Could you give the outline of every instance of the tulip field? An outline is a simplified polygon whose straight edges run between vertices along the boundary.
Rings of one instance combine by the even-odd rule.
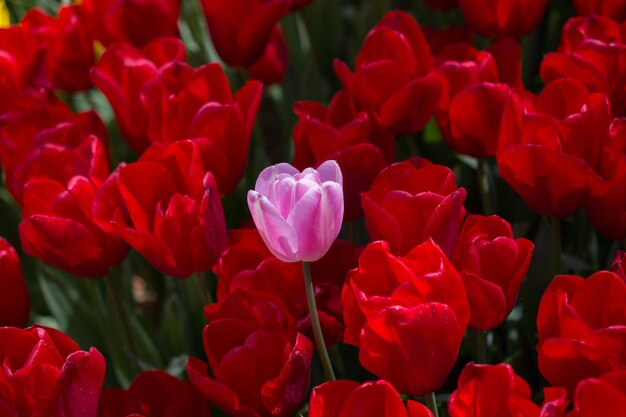
[[[0,0],[0,417],[626,417],[626,0]]]

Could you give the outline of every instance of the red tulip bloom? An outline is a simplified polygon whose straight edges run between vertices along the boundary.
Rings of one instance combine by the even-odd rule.
[[[39,60],[39,51],[37,41],[22,25],[5,28],[0,28],[0,73],[3,75],[0,78],[0,94],[3,98],[0,101],[0,114],[9,110],[15,97],[33,81],[36,77],[40,75]]]
[[[266,85],[280,83],[283,79],[289,59],[288,47],[281,30],[278,25],[275,27],[271,37],[261,57],[247,68],[248,73],[252,79],[258,80]]]
[[[613,114],[618,115],[626,115],[626,39],[619,24],[610,19],[597,16],[571,18],[564,26],[559,51],[547,54],[542,61],[541,70],[541,77],[546,84],[554,80],[564,77],[574,78],[581,82],[593,93],[599,92],[609,95]]]
[[[237,67],[249,67],[261,58],[272,36],[275,27],[278,22],[292,6],[291,1],[286,0],[201,0],[210,35],[217,52],[226,64]]]
[[[94,204],[94,213],[100,225],[110,231],[118,234],[162,273],[179,278],[189,277],[192,273],[209,271],[226,244],[226,229],[224,215],[215,180],[203,162],[200,147],[195,141],[184,140],[168,146],[154,145],[143,154],[139,161],[126,165],[122,164],[109,178],[99,191]]]
[[[292,164],[301,171],[307,167],[316,167],[326,160],[336,160],[344,176],[344,220],[354,220],[362,215],[360,193],[368,190],[379,172],[391,162],[394,156],[395,142],[393,135],[380,126],[374,115],[370,116],[367,112],[359,112],[353,100],[346,90],[342,90],[333,97],[327,109],[316,102],[299,102],[294,105],[294,111],[300,119],[299,123],[294,127],[293,136],[295,152]]]
[[[229,415],[241,417],[288,417],[298,410],[305,399],[310,377],[310,367],[313,350],[312,343],[304,335],[295,333],[293,322],[289,320],[282,308],[275,304],[271,296],[251,291],[238,290],[225,300],[204,308],[209,323],[204,330],[204,346],[213,377],[209,376],[206,363],[194,357],[189,358],[187,373],[192,384],[210,401]]]
[[[162,37],[178,37],[179,0],[84,0],[80,5],[95,39],[107,46],[119,42],[126,42],[138,48],[143,47],[155,39]]]
[[[27,323],[30,310],[30,303],[28,291],[25,284],[19,258],[14,248],[4,239],[0,237],[0,326],[5,326],[22,327]]]
[[[413,134],[421,130],[432,116],[438,101],[441,87],[439,78],[432,72],[433,62],[429,47],[419,26],[412,16],[404,12],[395,10],[387,13],[369,33],[356,59],[354,74],[343,62],[336,60],[334,64],[335,72],[346,88],[363,109],[374,112],[385,127],[397,134]]]
[[[574,397],[573,408],[567,415],[567,417],[581,417],[592,416],[619,417],[626,407],[626,371],[622,370],[607,373],[597,378],[589,378],[582,381],[577,386]]]
[[[521,49],[518,42],[511,38],[505,38],[494,44],[486,51],[479,51],[467,44],[457,44],[446,47],[437,56],[437,73],[441,76],[443,88],[437,112],[437,121],[440,129],[448,144],[457,152],[479,158],[490,156],[495,156],[500,132],[500,121],[504,106],[510,94],[510,87],[523,88],[521,77]],[[485,114],[493,115],[486,119]]]
[[[48,417],[69,416],[96,417],[99,399],[105,374],[105,362],[103,356],[93,347],[88,352],[82,351],[76,343],[60,331],[42,326],[35,326],[24,330],[8,327],[0,327],[0,360],[4,365],[1,372],[2,386],[0,393],[0,413],[5,416],[35,416]]]
[[[458,380],[458,388],[452,393],[449,403],[449,417],[562,417],[567,405],[565,390],[556,388],[544,388],[544,402],[541,407],[532,402],[530,389],[528,385],[508,364],[484,365],[469,363],[464,368]]]
[[[356,382],[347,380],[340,380],[325,383],[314,388],[309,401],[308,417],[337,417],[348,416],[371,417],[432,417],[432,413],[424,406],[418,402],[409,400],[406,407],[400,396],[388,382],[382,380],[367,382],[360,384]]]
[[[448,26],[441,29],[437,29],[430,27],[422,27],[423,33],[430,47],[432,55],[436,57],[439,53],[449,45],[460,44],[472,45],[473,35],[466,26],[455,25],[457,26]]]
[[[584,204],[590,190],[600,193],[605,186],[597,172],[601,151],[608,129],[610,118],[610,109],[606,95],[592,94],[579,82],[573,79],[562,79],[550,83],[541,93],[536,102],[536,111],[523,110],[518,100],[511,96],[503,115],[502,130],[497,158],[501,175],[521,196],[530,207],[538,213],[562,219],[567,217]]]
[[[172,38],[159,38],[139,50],[126,43],[115,44],[106,49],[91,73],[92,82],[107,98],[115,114],[117,124],[125,140],[133,151],[141,153],[147,149],[151,143],[147,133],[148,122],[150,114],[143,102],[141,92],[145,84],[158,76],[159,69],[167,63],[175,61],[184,61],[185,57],[184,46],[180,40]]]
[[[217,182],[221,194],[228,194],[233,191],[242,176],[247,161],[249,142],[262,91],[261,83],[254,81],[247,82],[233,98],[227,77],[218,64],[211,64],[195,69],[180,61],[184,50],[181,42],[169,39],[152,42],[140,52],[126,45],[116,45],[105,53],[93,73],[94,84],[107,96],[114,110],[123,135],[135,151],[142,152],[152,143],[170,143],[183,139],[201,139],[204,157]]]
[[[520,37],[534,30],[539,24],[548,4],[548,0],[459,0],[459,5],[466,23],[473,31],[483,36],[499,38],[509,36]]]
[[[71,113],[69,107],[55,96],[53,91],[44,88],[37,90],[30,90],[22,94],[16,99],[12,111],[4,115],[0,129],[0,151],[7,187],[18,203],[22,204],[23,187],[28,180],[43,177],[65,184],[73,177],[77,175],[86,177],[97,187],[108,177],[109,161],[106,130],[99,116],[93,111],[77,114]]]
[[[384,242],[375,242],[366,247],[359,259],[359,268],[350,272],[343,290],[344,316],[346,327],[344,341],[359,347],[359,357],[363,366],[380,378],[388,380],[401,393],[418,396],[433,392],[442,386],[454,364],[469,320],[469,308],[463,284],[460,275],[437,246],[430,240],[412,249],[403,259],[392,255],[388,244]]]
[[[555,278],[544,293],[539,308],[537,322],[539,341],[537,347],[539,368],[544,377],[553,385],[567,388],[572,394],[577,383],[585,378],[598,377],[607,372],[626,368],[626,363],[623,353],[626,347],[626,284],[622,278],[612,272],[600,271],[585,279],[575,276],[563,275]]]
[[[388,242],[393,253],[402,256],[410,251],[413,247],[432,238],[446,254],[450,255],[465,214],[463,205],[466,195],[465,189],[456,187],[454,172],[445,166],[431,164],[423,159],[416,162],[402,162],[393,164],[380,173],[369,191],[362,194],[362,203],[368,232],[372,240],[384,240]]]
[[[498,216],[488,216],[470,215],[466,220],[456,242],[451,259],[463,278],[471,311],[470,326],[482,330],[494,328],[501,324],[515,306],[522,281],[528,269],[534,248],[534,244],[525,238],[514,239],[510,224]]]
[[[597,169],[603,180],[604,188],[595,187],[591,190],[584,209],[589,219],[599,233],[612,240],[625,240],[626,234],[626,119],[617,118],[612,121]]]
[[[273,295],[295,321],[299,332],[304,334],[311,339],[313,338],[305,297],[301,263],[290,263],[281,261],[271,254],[256,229],[242,229],[231,232],[233,243],[223,253],[216,266],[216,273],[218,277],[218,301],[223,300],[238,289],[249,289]],[[325,342],[329,347],[343,337],[343,325],[342,308],[340,296],[347,272],[357,265],[358,249],[347,241],[336,241],[325,256],[311,265],[312,274],[317,306]]]
[[[598,15],[607,17],[619,22],[626,20],[626,4],[621,0],[574,0],[574,4],[577,14],[583,16]]]
[[[133,381],[130,387],[126,390],[119,388],[107,388],[102,393],[97,417],[133,417],[137,416],[148,417],[174,416],[181,417],[207,417],[211,416],[209,403],[188,382],[180,380],[160,370],[151,370],[140,373]]]
[[[228,78],[219,64],[210,64],[194,69],[181,62],[174,62],[164,66],[157,77],[146,84],[142,91],[142,100],[149,115],[148,128],[148,136],[151,142],[171,143],[183,139],[202,139],[202,151],[208,167],[214,176],[221,194],[228,194],[232,192],[243,175],[247,160],[250,138],[262,92],[262,85],[256,81],[248,81],[233,98]]]
[[[92,212],[92,206],[98,187],[86,177],[74,176],[65,184],[50,178],[41,177],[30,180],[24,187],[24,200],[21,214],[23,219],[19,226],[19,231],[22,247],[26,253],[75,275],[86,277],[98,277],[104,275],[113,267],[117,266],[125,257],[128,247],[121,239],[97,225]]]
[[[89,71],[95,60],[93,42],[91,35],[85,21],[81,15],[80,6],[63,6],[59,10],[57,19],[46,15],[37,9],[30,10],[23,18],[22,25],[37,42],[40,52],[43,56],[43,72],[47,80],[57,88],[71,92],[87,90],[91,85],[89,77]]]

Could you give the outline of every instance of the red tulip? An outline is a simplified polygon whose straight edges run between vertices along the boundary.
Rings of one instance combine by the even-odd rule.
[[[60,331],[42,326],[35,326],[24,330],[8,327],[0,327],[0,360],[4,365],[1,372],[2,386],[0,393],[0,412],[3,416],[78,417],[96,417],[99,398],[105,374],[105,362],[103,356],[93,347],[88,352],[81,351],[76,343]]]
[[[99,191],[94,204],[94,213],[101,226],[119,235],[161,272],[179,278],[189,277],[192,273],[209,271],[226,244],[226,229],[224,215],[214,178],[203,163],[200,146],[194,141],[184,140],[168,146],[154,145],[143,154],[139,161],[126,165],[122,164],[109,178]]]
[[[209,323],[204,330],[204,346],[213,377],[208,375],[206,363],[194,357],[189,358],[187,373],[192,384],[210,401],[229,415],[240,417],[290,417],[301,405],[305,398],[309,383],[311,358],[313,351],[312,343],[304,336],[294,331],[294,325],[285,314],[284,310],[274,303],[271,296],[251,291],[239,290],[223,301],[207,306],[205,310]]]
[[[541,77],[546,84],[554,80],[564,77],[574,78],[581,82],[593,93],[599,92],[609,95],[613,114],[618,115],[626,115],[626,39],[622,33],[620,25],[612,20],[607,18],[596,16],[570,18],[564,26],[559,51],[547,54],[542,61],[541,70]]]
[[[201,0],[210,35],[217,52],[226,64],[237,67],[249,67],[261,58],[271,38],[275,27],[278,22],[289,10],[292,5],[289,0]]]
[[[626,4],[621,0],[574,0],[574,4],[577,14],[582,16],[597,15],[608,17],[618,22],[626,21]]]
[[[531,401],[531,392],[527,383],[507,364],[489,365],[484,365],[469,363],[464,368],[458,380],[458,388],[452,393],[449,403],[449,411],[450,417],[562,417],[567,405],[565,390],[556,388],[544,388],[544,405],[540,407]]]
[[[300,122],[294,127],[293,136],[295,152],[292,162],[296,168],[316,167],[326,160],[337,160],[344,176],[344,220],[354,220],[362,215],[360,193],[369,189],[380,171],[393,160],[395,145],[394,137],[378,124],[377,120],[366,113],[357,111],[356,105],[346,90],[342,90],[333,97],[327,109],[316,102],[299,102],[294,105],[294,112],[300,117]]]
[[[27,323],[30,310],[30,303],[28,291],[25,284],[19,258],[13,247],[4,239],[0,237],[0,326],[5,326],[22,327]]]
[[[70,92],[87,90],[91,85],[89,77],[89,70],[95,61],[93,42],[88,28],[81,14],[80,6],[63,6],[59,10],[57,19],[46,15],[37,9],[30,10],[24,17],[22,21],[23,26],[37,42],[40,52],[43,56],[43,71],[47,80],[56,87]]]
[[[441,29],[437,29],[430,27],[422,27],[423,33],[430,47],[431,52],[433,56],[436,56],[449,45],[458,44],[460,43],[470,45],[472,44],[473,36],[467,27],[458,25],[454,26],[452,25]]]
[[[409,400],[407,404],[408,412],[400,396],[388,382],[382,380],[367,382],[360,384],[353,381],[340,380],[325,383],[313,389],[309,402],[308,417],[337,417],[348,416],[371,417],[432,417],[432,413],[424,406],[418,402]]]
[[[184,61],[185,57],[184,46],[178,39],[170,38],[160,38],[153,41],[139,51],[130,45],[125,43],[116,44],[106,49],[97,64],[92,70],[91,75],[92,82],[107,98],[115,114],[116,120],[122,135],[132,150],[138,153],[145,151],[151,143],[147,133],[147,129],[150,113],[144,105],[141,93],[145,84],[158,76],[159,69],[167,63],[175,61]]]
[[[588,194],[592,190],[598,194],[605,187],[597,171],[604,139],[607,133],[610,119],[610,110],[607,98],[604,94],[592,94],[579,82],[573,79],[562,79],[550,83],[541,93],[537,100],[535,112],[524,110],[517,99],[511,96],[507,104],[501,124],[501,136],[497,158],[501,176],[516,190],[530,207],[538,213],[562,219],[567,217],[584,204]]]
[[[469,215],[466,220],[460,233],[451,259],[464,281],[471,312],[470,319],[470,327],[483,330],[494,328],[500,325],[512,310],[516,303],[522,281],[528,269],[534,248],[534,244],[525,238],[514,239],[510,224],[498,216],[489,216]]]
[[[162,37],[178,37],[179,0],[84,0],[80,6],[90,26],[94,38],[106,46],[119,42],[126,42],[138,48],[143,47],[153,40]]]
[[[140,373],[133,381],[130,387],[126,390],[119,388],[107,388],[102,393],[97,417],[163,417],[167,416],[188,417],[207,417],[211,415],[209,403],[188,382],[180,380],[160,370],[151,370]]]
[[[228,194],[232,192],[242,177],[247,160],[250,138],[257,110],[261,100],[262,86],[258,81],[248,81],[233,98],[227,77],[219,64],[210,64],[194,69],[181,62],[173,62],[162,67],[157,78],[148,82],[142,90],[142,100],[149,115],[148,136],[151,142],[171,143],[181,139],[202,139],[201,144],[203,156],[214,176],[221,194]]]
[[[150,44],[140,52],[123,45],[114,46],[104,55],[92,75],[94,82],[109,98],[124,136],[135,151],[143,152],[150,143],[170,143],[183,139],[199,139],[207,166],[212,172],[223,195],[233,191],[243,174],[248,154],[249,143],[256,114],[260,102],[262,87],[258,81],[250,81],[233,97],[228,80],[219,64],[209,64],[194,70],[180,60],[183,54],[182,44],[177,41],[164,39]]]
[[[548,4],[548,0],[459,0],[459,5],[466,23],[473,31],[481,35],[489,37],[500,37],[511,36],[520,37],[534,30],[539,24]]]
[[[86,177],[74,176],[65,184],[50,178],[42,177],[30,180],[24,187],[24,201],[21,214],[23,219],[19,226],[20,238],[23,250],[28,254],[75,275],[86,277],[98,277],[104,275],[123,260],[126,255],[128,248],[122,240],[97,225],[92,212],[92,206],[98,187]]]
[[[344,316],[346,327],[344,341],[359,347],[359,357],[363,366],[380,378],[388,380],[399,392],[417,396],[436,391],[443,385],[456,360],[469,319],[469,308],[462,281],[457,271],[437,246],[430,240],[412,249],[404,258],[398,258],[390,253],[389,245],[384,242],[375,242],[366,247],[359,259],[359,268],[350,272],[343,290]]]
[[[258,80],[266,85],[280,83],[283,79],[289,59],[288,46],[278,25],[275,27],[271,37],[261,57],[246,69],[252,79]]]
[[[626,284],[622,278],[612,272],[600,271],[585,279],[575,276],[557,276],[548,287],[542,298],[539,308],[537,322],[539,341],[537,347],[539,368],[544,377],[553,385],[567,388],[572,394],[577,383],[585,378],[598,377],[607,372],[626,368],[626,363],[623,353],[626,348]]]
[[[313,335],[306,305],[301,264],[283,262],[273,256],[267,248],[256,229],[240,229],[232,232],[232,243],[223,253],[216,266],[216,273],[218,277],[218,300],[224,300],[238,289],[249,289],[273,295],[295,321],[299,332],[304,334],[312,340]],[[312,263],[311,267],[317,307],[326,344],[331,346],[343,337],[343,322],[340,295],[347,272],[357,265],[358,249],[347,241],[336,241],[325,256],[318,261]]]
[[[605,188],[592,188],[585,206],[585,210],[589,220],[600,233],[611,240],[625,240],[626,234],[626,119],[617,118],[612,121],[606,141],[602,150],[601,158],[597,168],[604,182]]]
[[[363,109],[374,112],[385,127],[397,134],[413,134],[421,130],[432,116],[438,101],[441,87],[439,78],[431,71],[433,64],[429,47],[419,26],[412,16],[404,12],[395,10],[388,13],[381,20],[369,33],[356,59],[354,74],[343,62],[336,60],[334,64],[335,72],[349,92]]]
[[[6,28],[0,28],[0,73],[4,75],[0,79],[0,94],[3,98],[0,101],[0,114],[9,110],[16,96],[33,81],[36,77],[40,75],[39,60],[39,51],[36,39],[22,26],[14,26]]]
[[[495,156],[500,132],[500,122],[504,105],[510,94],[510,87],[523,87],[521,77],[521,49],[518,42],[511,38],[505,38],[494,44],[486,51],[479,51],[467,44],[457,44],[446,47],[437,56],[437,73],[441,76],[443,88],[437,112],[437,122],[444,137],[450,146],[457,152],[480,158],[490,156]],[[486,114],[493,115],[488,118],[482,116]]]
[[[98,187],[107,177],[109,162],[107,137],[105,127],[96,113],[92,111],[73,115],[68,106],[56,97],[52,91],[46,88],[38,90],[31,90],[22,94],[16,99],[12,111],[4,115],[0,133],[0,153],[7,187],[18,203],[22,204],[22,189],[28,180],[41,177],[45,177],[64,184],[76,175],[87,177]]]
[[[581,381],[578,385],[575,392],[573,409],[567,415],[567,417],[585,417],[589,416],[618,417],[622,414],[626,406],[626,371],[622,370],[607,373],[597,378],[591,378]]]
[[[423,159],[416,162],[402,162],[393,164],[380,173],[369,191],[362,194],[362,203],[368,232],[372,240],[384,240],[388,242],[393,253],[401,256],[409,252],[413,247],[432,238],[446,254],[450,255],[465,214],[463,204],[466,194],[465,189],[456,187],[454,172],[445,166],[431,164]]]

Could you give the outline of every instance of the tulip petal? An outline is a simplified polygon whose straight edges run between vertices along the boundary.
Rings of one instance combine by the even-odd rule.
[[[448,305],[434,302],[419,305],[409,309],[398,306],[388,308],[369,320],[361,333],[361,346],[359,354],[361,364],[380,378],[390,380],[398,391],[415,396],[419,396],[438,390],[444,383],[448,374],[456,360],[465,330],[458,321],[454,310]]]
[[[316,169],[322,182],[327,182],[331,181],[337,183],[341,186],[343,186],[343,179],[342,172],[337,162],[333,160],[329,160],[324,162]]]
[[[266,168],[260,173],[255,185],[255,191],[260,194],[266,196],[270,193],[270,187],[275,181],[277,177],[281,174],[286,174],[291,176],[301,173],[295,168],[287,163],[281,163]]]
[[[298,248],[298,238],[292,226],[282,217],[278,211],[266,197],[255,191],[250,190],[247,197],[248,205],[254,221],[265,243],[272,254],[278,258],[286,262],[296,262],[300,260],[296,255]],[[292,168],[289,164],[279,164],[282,165],[287,165]]]

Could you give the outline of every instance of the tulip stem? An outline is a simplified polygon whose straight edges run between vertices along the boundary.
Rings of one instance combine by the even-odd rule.
[[[208,305],[213,303],[212,296],[204,275],[202,272],[198,272],[195,274],[195,278],[199,286],[202,301],[204,305]]]
[[[434,417],[439,417],[436,398],[434,392],[430,392],[432,393],[426,395],[425,397],[425,401],[427,406],[431,411],[433,413]]]
[[[306,297],[309,310],[310,319],[319,355],[321,360],[327,382],[336,380],[330,359],[326,348],[317,310],[311,273],[309,263],[302,261]]]
[[[474,343],[475,351],[476,359],[475,357],[477,363],[484,364],[488,363],[487,357],[486,340],[486,332],[482,330],[472,329],[470,327],[469,331]]]
[[[558,275],[561,271],[562,261],[562,243],[561,238],[560,219],[552,217],[550,219],[551,232],[552,258],[554,275]]]
[[[112,276],[105,276],[104,279],[106,285],[108,296],[112,303],[118,321],[122,329],[122,334],[125,340],[124,341],[128,350],[126,353],[133,358],[131,362],[133,365],[134,371],[137,371],[136,363],[137,359],[136,351],[135,349],[129,324],[126,317],[126,313],[124,307],[112,282]]]
[[[483,212],[484,215],[489,215],[493,214],[493,208],[492,208],[490,192],[489,187],[489,180],[487,171],[486,160],[485,158],[478,158],[477,165],[477,173],[478,187],[480,195]]]

